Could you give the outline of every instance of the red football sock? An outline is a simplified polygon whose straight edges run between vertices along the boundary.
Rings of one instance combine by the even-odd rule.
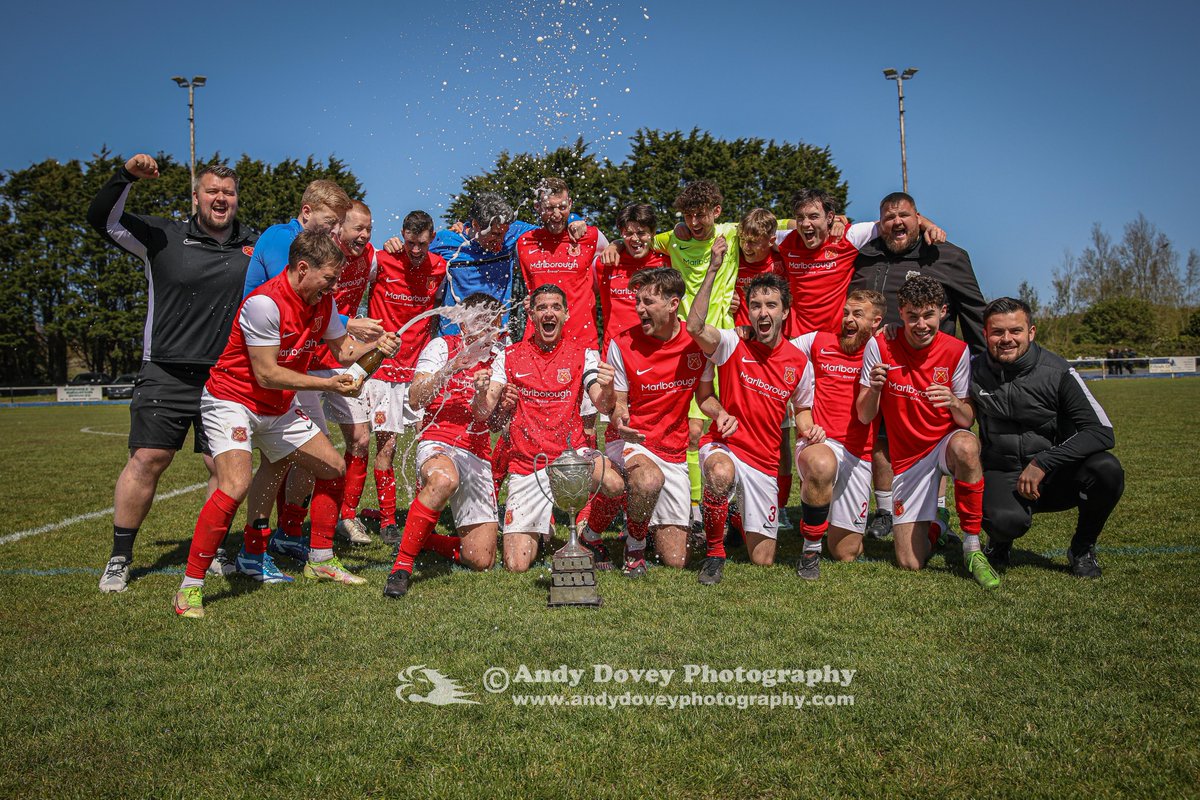
[[[958,480],[954,480],[954,500],[959,519],[960,528],[964,534],[970,534],[979,535],[981,528],[984,481],[982,478],[974,484],[968,484]]]
[[[396,524],[395,514],[396,510],[396,484],[394,470],[390,469],[383,471],[376,469],[374,475],[381,518],[380,524],[384,526]]]
[[[202,580],[228,530],[240,504],[231,497],[218,489],[204,504],[198,517],[189,551],[186,570],[186,577]]]
[[[310,511],[312,519],[310,534],[310,548],[315,549],[330,549],[333,545],[333,535],[338,519],[338,512],[341,505],[344,483],[344,478],[338,478],[316,481]]]
[[[284,503],[280,517],[280,526],[283,530],[285,535],[292,537],[303,537],[302,523],[309,511],[302,505],[297,505],[289,503]]]
[[[778,508],[782,509],[786,507],[790,496],[793,483],[793,477],[789,474],[782,474],[778,476]]]
[[[728,516],[729,501],[728,497],[717,498],[705,490],[702,497],[702,512],[707,548],[707,555],[711,557],[725,557],[724,539],[726,523]]]
[[[589,529],[601,533],[609,527],[619,510],[624,507],[625,496],[609,497],[599,493],[590,504],[589,513],[586,517]]]
[[[403,569],[411,573],[415,559],[420,553],[425,541],[433,531],[440,514],[426,507],[418,498],[414,500],[408,511],[406,522],[397,556],[392,571]]]
[[[627,525],[628,534],[630,538],[640,542],[645,542],[647,538],[649,530],[649,520],[638,522],[632,520],[628,520]]]
[[[744,535],[743,517],[740,512],[732,512],[728,514],[728,521],[730,526],[740,535]]]
[[[269,538],[271,533],[268,519],[257,520],[244,527],[243,548],[249,555],[260,555],[266,552]]]
[[[434,533],[429,533],[425,539],[424,544],[424,549],[430,549],[455,563],[460,563],[461,559],[462,541],[461,537]]]
[[[344,482],[344,490],[340,518],[345,519],[355,518],[365,483],[367,467],[367,458],[363,456],[356,456],[346,453],[345,458],[346,472]]]

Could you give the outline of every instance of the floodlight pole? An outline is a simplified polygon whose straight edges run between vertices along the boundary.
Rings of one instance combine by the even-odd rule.
[[[206,82],[206,76],[194,76],[192,80],[188,81],[180,75],[172,78],[180,87],[188,89],[188,113],[190,148],[190,158],[189,162],[191,181],[191,192],[192,200],[191,207],[193,216],[196,212],[195,185],[195,135],[194,112],[194,89],[204,86]]]
[[[892,68],[883,70],[885,78],[889,80],[895,80],[897,84],[899,113],[900,140],[902,175],[903,192],[908,193],[908,187],[906,153],[906,138],[905,134],[903,82],[910,79],[918,72],[916,68],[908,67],[901,74]]]

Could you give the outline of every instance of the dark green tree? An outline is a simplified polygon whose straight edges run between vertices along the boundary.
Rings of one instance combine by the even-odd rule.
[[[496,191],[503,195],[526,221],[537,221],[533,205],[537,183],[545,176],[562,177],[571,188],[576,209],[610,235],[615,234],[615,217],[620,208],[631,202],[646,202],[656,207],[663,230],[675,220],[673,202],[685,183],[699,179],[713,180],[720,187],[725,198],[722,219],[735,221],[754,206],[765,206],[781,217],[791,217],[790,198],[799,188],[821,188],[832,193],[844,207],[847,190],[828,148],[755,139],[722,140],[694,129],[689,133],[640,129],[631,138],[631,153],[620,165],[595,157],[582,140],[542,155],[500,153],[494,169],[464,179],[462,193],[455,197],[444,215],[447,222],[465,219],[471,196],[478,191]]]
[[[1145,299],[1130,297],[1116,297],[1094,303],[1083,315],[1078,339],[1079,343],[1139,345],[1143,346],[1152,343],[1157,337],[1155,308]]]

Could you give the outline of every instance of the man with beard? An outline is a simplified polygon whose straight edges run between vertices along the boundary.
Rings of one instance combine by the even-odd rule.
[[[708,269],[687,315],[687,330],[710,360],[696,393],[701,409],[714,422],[701,440],[700,456],[703,481],[703,520],[708,554],[698,577],[700,584],[711,585],[721,582],[725,560],[724,536],[731,494],[737,490],[748,556],[754,564],[767,565],[774,563],[778,518],[778,459],[784,415],[811,408],[813,393],[812,377],[804,354],[782,336],[791,300],[785,279],[773,274],[758,275],[746,288],[747,308],[752,338],[744,341],[735,330],[722,330],[706,322],[713,286],[726,254],[726,242],[720,236],[714,241]],[[719,378],[720,400],[714,390],[714,378]]]
[[[194,452],[202,453],[210,475],[209,494],[218,488],[200,413],[201,391],[228,339],[257,235],[237,222],[239,180],[235,171],[218,163],[200,168],[192,190],[198,212],[183,222],[125,212],[125,203],[134,182],[159,178],[157,162],[147,154],[134,155],[97,194],[88,211],[88,223],[108,241],[143,261],[149,284],[149,312],[145,323],[142,362],[130,407],[129,458],[115,486],[112,552],[98,586],[102,592],[120,592],[127,589],[134,539],[151,506],[159,478],[182,447],[190,427],[195,431]],[[233,569],[222,554],[222,572]]]
[[[852,561],[861,554],[871,485],[871,457],[874,441],[874,425],[861,423],[856,413],[863,349],[881,326],[884,300],[878,292],[854,289],[845,300],[840,334],[817,330],[791,340],[808,357],[814,373],[813,428],[800,432],[795,458],[803,483],[801,495],[804,550],[796,572],[802,579],[818,580],[822,537],[828,532],[829,555],[840,561]]]
[[[923,240],[920,234],[921,219],[913,198],[904,192],[893,192],[880,202],[878,237],[863,246],[854,262],[854,274],[849,286],[854,289],[870,289],[882,293],[887,303],[883,325],[896,330],[901,324],[897,295],[899,288],[912,276],[923,275],[938,281],[945,289],[947,312],[941,322],[941,330],[953,337],[957,328],[973,353],[983,352],[984,346],[982,331],[982,312],[985,302],[980,290],[967,252],[944,240],[934,243]],[[885,425],[880,428],[872,464],[874,485],[879,512],[868,524],[867,536],[884,539],[890,533],[893,473],[887,447],[887,434]],[[940,536],[949,535],[949,517],[943,483],[938,502],[938,519],[934,521]]]
[[[548,485],[545,466],[536,472],[535,456],[543,455],[552,463],[569,445],[580,448],[583,441],[581,411],[595,413],[595,404],[599,404],[615,373],[611,365],[600,362],[597,350],[562,337],[568,314],[565,292],[552,284],[543,284],[530,295],[530,311],[534,324],[532,335],[509,347],[493,361],[490,379],[485,391],[476,391],[473,408],[477,421],[489,420],[509,387],[517,398],[509,430],[509,483],[504,526],[503,557],[505,568],[518,573],[528,570],[537,555],[538,543],[551,524],[553,507],[541,488]],[[625,491],[619,472],[600,454],[593,469],[591,489],[612,498]]]
[[[636,294],[640,324],[617,335],[608,348],[607,361],[615,371],[610,390],[598,405],[612,408],[605,453],[622,473],[628,488],[626,515],[628,526],[624,570],[626,577],[640,577],[646,574],[645,549],[652,528],[658,555],[667,566],[682,568],[686,564],[688,527],[690,520],[690,490],[686,465],[687,411],[706,361],[700,346],[685,332],[677,313],[686,288],[680,273],[669,266],[638,272],[629,283]],[[598,501],[583,534],[584,541],[607,562],[607,555],[599,538],[608,521],[595,519],[604,513]]]
[[[946,310],[945,291],[935,279],[916,275],[902,286],[897,295],[904,327],[892,340],[882,333],[869,341],[864,349],[860,381],[865,388],[855,400],[859,421],[869,425],[881,411],[891,435],[889,444],[895,467],[895,552],[899,567],[912,570],[923,569],[936,540],[928,525],[936,518],[938,484],[942,475],[954,476],[955,502],[963,532],[963,565],[986,590],[998,587],[1001,581],[981,551],[980,532],[984,483],[977,438],[969,430],[976,416],[969,395],[969,359],[966,344],[939,329]]]
[[[1033,514],[1079,508],[1078,522],[1067,555],[1069,567],[1076,577],[1099,578],[1102,573],[1095,554],[1095,544],[1124,490],[1124,471],[1118,459],[1109,452],[1115,443],[1112,423],[1079,376],[1066,361],[1036,344],[1031,308],[1020,299],[1002,298],[992,301],[983,312],[988,351],[974,358],[971,367],[971,395],[978,410],[985,483],[983,502],[983,527],[988,533],[988,557],[994,567],[1008,567],[1012,542],[1030,530]]]

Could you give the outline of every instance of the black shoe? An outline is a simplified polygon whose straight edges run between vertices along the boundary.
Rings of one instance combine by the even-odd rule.
[[[884,540],[891,536],[893,524],[893,517],[890,511],[876,511],[866,526],[865,534],[866,538],[878,540]]]
[[[982,550],[992,566],[996,570],[1007,569],[1010,565],[1012,542],[1007,542],[993,541],[989,540]]]
[[[1094,544],[1083,553],[1077,556],[1070,548],[1067,552],[1068,562],[1073,575],[1082,578],[1099,578],[1103,575],[1096,556]]]
[[[401,569],[397,569],[390,574],[387,580],[384,591],[385,597],[396,599],[403,597],[408,592],[411,576],[411,572]]]
[[[613,564],[607,548],[601,540],[591,542],[581,539],[580,544],[593,555],[594,569],[600,571],[606,571],[613,569]]]
[[[391,524],[380,528],[380,538],[386,544],[394,546],[400,544],[402,537],[402,530],[397,524]]]
[[[698,582],[704,585],[714,585],[720,582],[723,576],[723,569],[726,559],[725,557],[709,556],[705,560],[698,576]]]
[[[816,552],[806,552],[802,554],[797,567],[797,576],[806,580],[817,580],[820,576],[820,554]]]

